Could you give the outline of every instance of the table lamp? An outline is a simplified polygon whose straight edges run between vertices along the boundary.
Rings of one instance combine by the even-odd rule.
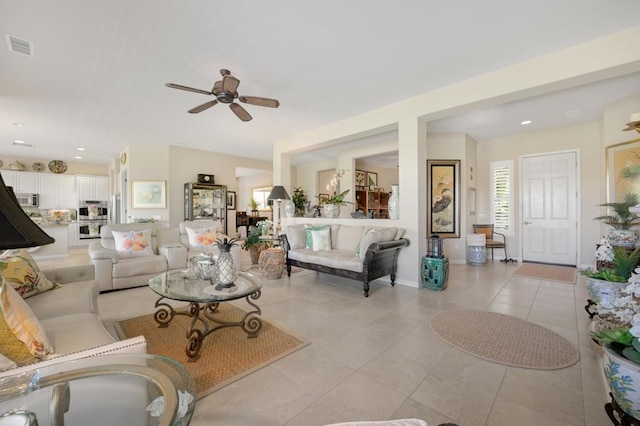
[[[279,185],[273,187],[271,192],[267,198],[270,200],[276,201],[277,205],[277,222],[275,233],[277,237],[281,228],[281,220],[280,222],[281,214],[281,200],[290,200],[290,197],[284,187]]]
[[[6,186],[0,175],[0,249],[12,249],[32,247],[45,245],[53,243],[55,240],[47,234],[36,224],[27,215],[19,204],[11,187]]]

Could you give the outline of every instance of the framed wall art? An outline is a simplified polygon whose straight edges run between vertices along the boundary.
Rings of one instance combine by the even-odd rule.
[[[607,175],[607,193],[608,202],[622,202],[627,193],[634,193],[640,195],[640,139],[630,141],[606,147]]]
[[[356,168],[355,175],[355,186],[358,187],[363,187],[365,186],[366,178],[366,172],[362,170],[357,170]]]
[[[427,227],[428,237],[436,234],[443,238],[460,238],[460,160],[427,160],[428,215],[428,222]]]
[[[227,191],[227,201],[226,206],[227,210],[235,210],[236,208],[236,192],[234,191]]]
[[[131,185],[132,203],[132,208],[166,208],[166,182],[161,180],[162,181],[132,181]]]
[[[378,174],[374,172],[367,172],[366,177],[367,175],[367,181],[366,186],[370,189],[374,189],[378,184]]]

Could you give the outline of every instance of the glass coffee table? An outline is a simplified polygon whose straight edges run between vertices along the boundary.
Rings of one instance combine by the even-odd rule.
[[[248,338],[256,338],[262,327],[262,320],[255,315],[261,315],[261,310],[255,302],[261,295],[262,281],[255,275],[248,272],[240,272],[232,287],[225,288],[214,285],[208,280],[188,278],[184,271],[170,271],[152,278],[149,282],[150,288],[161,297],[154,303],[157,310],[153,317],[160,327],[167,327],[176,315],[185,315],[192,318],[186,333],[187,340],[186,347],[186,353],[191,361],[196,361],[199,357],[204,339],[212,333],[220,329],[230,327],[240,327],[247,334]],[[215,317],[220,303],[235,300],[245,298],[246,302],[252,307],[239,322],[231,322]],[[175,310],[165,299],[190,302],[186,310]]]
[[[0,425],[83,425],[90,424],[98,426],[125,425],[189,425],[195,406],[196,389],[194,380],[185,366],[172,359],[158,355],[135,353],[121,353],[89,357],[50,365],[0,379]]]

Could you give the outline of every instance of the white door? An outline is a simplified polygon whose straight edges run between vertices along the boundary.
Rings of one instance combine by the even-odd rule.
[[[522,200],[522,245],[523,261],[568,265],[577,265],[577,152],[572,152],[553,154],[547,154],[523,157],[521,164]]]

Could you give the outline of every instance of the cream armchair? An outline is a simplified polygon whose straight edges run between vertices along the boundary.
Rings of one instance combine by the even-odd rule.
[[[100,240],[92,243],[89,247],[89,255],[95,270],[95,279],[99,284],[100,292],[148,285],[148,280],[169,269],[167,258],[158,252],[157,230],[154,224],[144,223],[134,223],[130,224],[114,224],[101,227]],[[124,253],[116,251],[116,243],[113,232],[143,231],[151,229],[151,246],[148,254],[143,256],[127,257]]]

